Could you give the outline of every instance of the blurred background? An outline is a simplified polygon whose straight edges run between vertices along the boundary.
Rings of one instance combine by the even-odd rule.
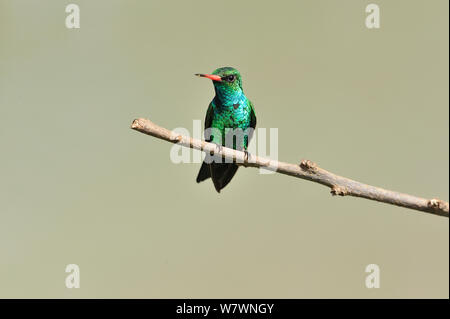
[[[72,1],[80,6],[81,29],[67,29],[65,8],[69,1],[36,1],[0,0],[0,298],[305,298],[449,298],[449,219],[361,199],[332,197],[326,187],[278,174],[262,175],[255,169],[240,169],[230,185],[217,195],[211,182],[194,183],[200,164],[174,164],[169,160],[170,144],[130,130],[132,119],[143,116],[166,128],[185,127],[191,130],[194,118],[203,120],[214,91],[210,81],[193,77],[196,72],[208,73],[221,66],[235,66],[242,74],[245,93],[255,104],[259,127],[279,129],[279,160],[295,163],[306,157],[332,172],[377,186],[429,198],[449,199],[448,1],[375,1],[380,7],[381,29],[365,28],[366,1],[232,1]],[[381,267],[381,289],[365,288],[365,266],[374,263]],[[65,288],[65,266],[72,263],[80,266],[81,289]]]

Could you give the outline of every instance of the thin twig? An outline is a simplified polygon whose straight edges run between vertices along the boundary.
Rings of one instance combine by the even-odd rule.
[[[213,153],[226,159],[235,161],[239,165],[247,167],[256,167],[275,171],[279,173],[315,182],[330,187],[332,195],[359,197],[417,210],[440,216],[449,217],[449,203],[438,199],[427,199],[383,189],[358,182],[329,172],[319,167],[313,162],[305,159],[298,164],[292,164],[269,159],[250,154],[247,159],[244,152],[234,150],[229,148],[223,147],[219,149],[216,144],[211,143],[180,135],[174,132],[159,126],[148,120],[140,118],[133,121],[131,128],[140,132],[172,143],[176,143],[182,146],[199,150],[209,153]]]

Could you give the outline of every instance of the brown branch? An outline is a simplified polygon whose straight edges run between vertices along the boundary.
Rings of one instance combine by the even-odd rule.
[[[359,197],[417,210],[440,216],[449,217],[449,203],[438,199],[427,199],[383,189],[365,184],[340,176],[334,174],[319,167],[314,163],[308,160],[303,160],[299,165],[272,160],[249,154],[247,159],[243,152],[224,147],[219,149],[215,144],[180,135],[174,132],[159,126],[146,119],[139,118],[133,121],[131,128],[145,134],[173,143],[210,153],[214,152],[218,155],[224,158],[235,161],[238,165],[274,170],[279,173],[315,182],[330,187],[332,195]]]

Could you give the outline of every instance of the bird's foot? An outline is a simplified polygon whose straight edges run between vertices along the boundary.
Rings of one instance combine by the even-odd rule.
[[[249,156],[249,151],[248,153],[247,149],[244,149],[243,153],[244,151],[244,161],[247,162],[248,162]]]
[[[217,153],[218,153],[222,152],[223,148],[223,146],[218,144],[216,144],[216,145],[215,149],[216,148],[214,152]]]
[[[221,155],[219,155],[222,151],[223,150],[223,146],[218,144],[215,144],[215,148],[214,151],[210,152],[210,156],[214,157],[213,158],[213,161],[217,163],[221,163],[222,162],[222,158]]]
[[[210,151],[210,155],[212,156],[222,151],[223,150],[223,146],[218,144],[213,143],[215,144],[215,149],[212,151]]]

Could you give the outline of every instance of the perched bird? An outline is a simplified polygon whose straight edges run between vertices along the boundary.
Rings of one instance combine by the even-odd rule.
[[[209,105],[205,120],[205,140],[217,144],[220,149],[223,146],[231,147],[225,144],[226,140],[226,134],[230,133],[231,129],[240,129],[244,132],[250,132],[248,135],[244,134],[243,138],[233,138],[232,143],[234,149],[243,150],[248,155],[247,150],[253,130],[256,126],[256,119],[254,107],[250,101],[244,94],[242,87],[242,82],[240,73],[235,69],[231,67],[224,67],[216,69],[212,74],[195,74],[198,76],[207,78],[212,80],[215,88],[215,96]],[[217,192],[224,188],[231,180],[239,167],[234,163],[221,163],[222,158],[216,158],[213,162],[205,160],[202,164],[196,180],[198,183],[211,177],[215,188]],[[214,135],[214,131],[222,133]],[[209,137],[208,133],[209,128],[211,133]]]

